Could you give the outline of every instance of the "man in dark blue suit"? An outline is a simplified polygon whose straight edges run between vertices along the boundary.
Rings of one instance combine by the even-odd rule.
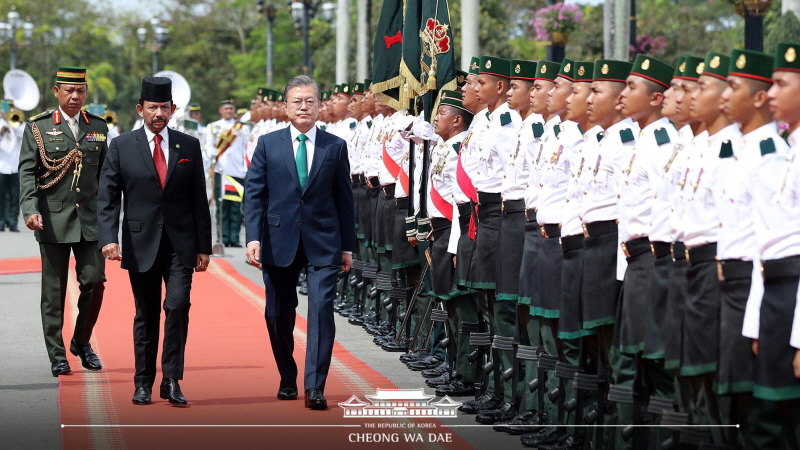
[[[346,141],[317,128],[315,124],[319,114],[320,94],[318,85],[309,77],[301,75],[290,80],[284,91],[285,104],[290,126],[260,137],[251,162],[245,188],[245,223],[247,239],[247,259],[250,264],[263,269],[266,294],[265,316],[272,348],[281,377],[278,399],[292,400],[297,398],[297,366],[293,357],[294,341],[293,334],[298,300],[296,287],[300,271],[306,267],[308,274],[308,326],[304,382],[306,407],[320,410],[328,408],[323,393],[331,361],[335,330],[333,303],[338,270],[350,271],[355,243],[355,218]]]

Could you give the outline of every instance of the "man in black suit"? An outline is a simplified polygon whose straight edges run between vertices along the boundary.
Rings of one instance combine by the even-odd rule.
[[[319,114],[320,92],[316,83],[308,76],[300,75],[289,81],[284,92],[286,112],[291,123],[289,127],[260,137],[254,153],[245,186],[245,222],[248,246],[246,256],[249,263],[262,268],[266,292],[266,306],[265,315],[272,348],[281,377],[278,399],[292,400],[297,398],[297,367],[293,356],[294,342],[293,333],[298,301],[296,286],[300,271],[306,267],[308,275],[308,328],[304,379],[305,391],[305,406],[312,409],[327,409],[323,392],[331,361],[335,330],[333,303],[338,270],[349,271],[355,242],[355,215],[346,142],[341,139],[317,128],[315,124]]]
[[[134,404],[149,404],[156,371],[159,338],[162,278],[166,286],[164,334],[160,396],[176,406],[187,404],[178,383],[183,377],[185,347],[188,329],[190,298],[193,271],[206,271],[211,251],[211,224],[200,143],[196,138],[166,128],[175,106],[172,102],[170,78],[145,77],[137,110],[145,122],[142,128],[120,135],[112,141],[100,175],[100,193],[98,201],[99,244],[106,259],[121,260],[122,269],[128,269],[136,307],[134,322],[135,382]],[[124,257],[120,250],[118,237],[121,197],[124,193],[122,243]]]

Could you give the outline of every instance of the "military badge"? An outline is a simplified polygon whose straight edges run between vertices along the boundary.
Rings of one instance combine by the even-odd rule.
[[[789,63],[793,63],[796,59],[796,51],[794,47],[789,47],[785,53],[784,56],[785,61]]]
[[[719,67],[720,63],[720,57],[718,56],[714,56],[710,62],[709,64],[712,69],[715,69]]]
[[[685,73],[686,65],[686,64],[684,61],[679,67],[679,72],[681,73]]]
[[[47,135],[52,136],[57,136],[63,134],[63,131],[56,129],[58,128],[53,128],[53,130],[51,131],[46,132]]]
[[[607,64],[604,64],[601,69],[601,73],[605,75],[606,74],[608,74],[609,70],[609,68]]]
[[[699,75],[703,74],[704,70],[704,62],[700,62],[696,68],[696,73]]]
[[[490,67],[491,69],[491,60],[487,60],[485,66],[485,68],[489,69]]]
[[[547,66],[546,65],[542,65],[540,72],[543,74],[546,73],[547,69]]]
[[[742,69],[745,67],[747,62],[746,57],[743,53],[737,59],[735,63],[736,67],[740,69]]]
[[[571,70],[571,65],[572,64],[568,63],[567,64],[564,68],[564,72],[569,73]]]
[[[521,72],[521,68],[519,64],[517,64],[514,71],[515,71],[515,73],[519,74]]]
[[[649,59],[645,59],[642,63],[641,65],[641,69],[644,70],[648,70],[650,67],[650,61]]]
[[[583,76],[585,74],[585,70],[584,66],[580,66],[578,70],[578,74],[579,76]]]

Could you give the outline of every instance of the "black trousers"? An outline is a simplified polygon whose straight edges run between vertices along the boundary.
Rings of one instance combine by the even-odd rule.
[[[17,229],[19,212],[19,198],[20,194],[19,177],[18,173],[0,174],[0,228],[7,226],[11,229]]]
[[[281,386],[295,386],[298,370],[293,356],[294,344],[294,330],[298,300],[296,288],[300,269],[307,268],[308,290],[307,341],[304,380],[304,389],[324,389],[331,362],[335,335],[335,328],[333,304],[338,272],[338,266],[313,266],[309,264],[301,238],[294,261],[287,267],[263,265],[263,276],[265,284],[266,300],[265,317],[272,349],[281,378]]]
[[[70,254],[74,254],[76,262],[75,270],[80,292],[77,303],[78,310],[73,337],[76,343],[81,344],[89,342],[95,324],[97,320],[103,299],[105,276],[104,272],[105,261],[98,248],[97,241],[87,241],[82,238],[80,242],[72,243],[39,243],[42,263],[41,312],[45,343],[50,361],[66,360],[66,353],[62,333],[64,319],[63,315],[66,297]]]
[[[162,279],[166,288],[166,294],[163,304],[165,315],[163,347],[161,362],[163,377],[182,380],[184,371],[184,353],[188,333],[190,298],[193,270],[181,262],[170,241],[164,230],[154,265],[146,272],[129,271],[129,276],[135,301],[136,313],[134,319],[134,350],[136,371],[134,381],[136,387],[152,387],[155,380],[160,326],[160,316],[162,292]]]

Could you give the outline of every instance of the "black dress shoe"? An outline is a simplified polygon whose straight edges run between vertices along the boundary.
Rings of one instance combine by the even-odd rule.
[[[450,396],[474,396],[475,392],[474,384],[465,385],[462,380],[457,379],[447,384],[441,385],[436,387],[436,395],[441,396],[447,395]]]
[[[235,243],[230,243],[229,246],[233,248],[241,248],[243,247],[241,243],[237,242],[233,242]]]
[[[168,399],[169,403],[175,405],[185,405],[188,403],[181,391],[178,381],[174,379],[164,378],[160,386],[160,397],[163,399]]]
[[[51,372],[54,377],[61,375],[67,374],[71,372],[70,366],[66,360],[60,360],[52,363],[51,368]]]
[[[476,422],[483,424],[495,424],[513,419],[514,415],[513,405],[509,403],[504,403],[498,409],[480,411],[476,417]]]
[[[133,404],[142,405],[146,405],[151,403],[152,388],[146,387],[137,387],[133,396],[132,401]]]
[[[305,391],[305,407],[314,410],[323,410],[327,409],[327,402],[321,390],[317,389],[310,389]]]
[[[502,400],[492,392],[486,391],[477,399],[469,400],[463,403],[458,409],[461,412],[467,414],[477,414],[481,411],[486,410],[490,410],[498,408],[502,405]]]
[[[102,365],[100,360],[93,350],[90,343],[80,344],[76,344],[74,340],[70,343],[70,352],[74,355],[79,357],[84,368],[93,371],[98,371],[102,369]]]
[[[277,394],[277,398],[280,400],[296,400],[298,396],[298,391],[296,386],[281,386]]]

